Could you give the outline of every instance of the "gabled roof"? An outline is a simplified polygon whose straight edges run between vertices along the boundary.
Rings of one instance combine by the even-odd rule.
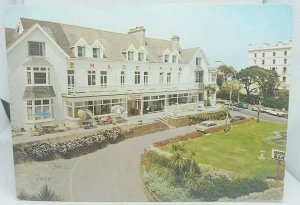
[[[195,57],[196,53],[201,49],[198,47],[196,48],[182,49],[182,56],[183,62],[181,63],[186,63],[186,64],[190,62],[191,62],[191,60]]]
[[[5,28],[6,44],[7,47],[18,38],[18,32],[17,34],[16,29],[12,28]]]
[[[104,58],[110,60],[124,60],[122,52],[127,50],[130,45],[132,45],[137,49],[144,46],[147,54],[147,62],[163,62],[163,54],[167,48],[172,51],[172,41],[145,37],[145,46],[140,42],[135,35],[124,34],[96,29],[64,24],[38,20],[23,18],[19,19],[24,31],[20,36],[12,29],[7,29],[6,34],[6,41],[7,45],[11,45],[15,41],[24,33],[37,24],[55,41],[68,56],[75,57],[73,46],[82,38],[87,44],[92,45],[97,39],[105,49],[104,52]],[[189,63],[199,49],[179,49],[181,56],[178,63]]]

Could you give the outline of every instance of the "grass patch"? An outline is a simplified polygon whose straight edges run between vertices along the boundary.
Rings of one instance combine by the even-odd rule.
[[[242,125],[233,126],[228,133],[221,131],[206,135],[202,137],[179,143],[184,143],[187,150],[196,150],[196,163],[208,164],[218,168],[230,171],[235,176],[241,177],[265,179],[269,177],[276,177],[277,162],[271,159],[271,153],[272,149],[276,149],[285,150],[285,145],[277,145],[266,140],[269,137],[274,135],[274,133],[279,132],[286,131],[288,125],[284,124],[264,121],[258,123],[255,121],[251,121]],[[263,161],[258,160],[261,149],[265,151],[265,160]],[[161,148],[164,150],[170,152],[172,146],[168,145]]]

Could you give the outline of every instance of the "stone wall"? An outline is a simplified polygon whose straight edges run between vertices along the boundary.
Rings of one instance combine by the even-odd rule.
[[[185,117],[171,117],[167,118],[167,123],[168,125],[176,127],[176,128],[179,127],[189,126],[189,119],[186,115]]]
[[[164,123],[160,121],[155,121],[157,122],[144,124],[138,125],[134,126],[136,127],[131,128],[132,134],[133,132],[132,137],[135,137],[140,136],[157,132],[169,129],[169,127]]]

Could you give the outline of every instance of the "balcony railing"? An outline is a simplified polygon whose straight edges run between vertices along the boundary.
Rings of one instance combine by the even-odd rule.
[[[113,93],[111,92],[119,93],[117,92],[124,93],[133,93],[154,92],[175,91],[185,90],[198,89],[204,89],[204,83],[183,83],[181,84],[173,84],[167,85],[169,84],[157,85],[151,85],[147,84],[147,85],[142,84],[132,85],[125,85],[113,86],[101,87],[100,85],[86,86],[78,87],[80,86],[68,86],[68,95],[95,95],[103,93]]]

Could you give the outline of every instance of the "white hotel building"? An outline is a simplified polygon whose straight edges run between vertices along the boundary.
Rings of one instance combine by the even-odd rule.
[[[128,34],[118,33],[71,25],[21,18],[18,23],[16,29],[6,28],[6,36],[8,63],[11,115],[13,128],[27,128],[37,124],[65,124],[69,126],[76,126],[79,120],[77,113],[79,109],[84,108],[91,110],[96,116],[106,115],[110,114],[112,105],[122,105],[126,110],[124,117],[148,115],[157,112],[171,112],[175,109],[181,112],[195,108],[197,103],[206,98],[205,85],[216,86],[216,69],[210,67],[202,48],[194,48],[184,49],[180,47],[180,40],[178,36],[174,36],[169,40],[165,40],[146,37],[144,27],[139,27],[129,30]],[[215,94],[211,94],[211,102],[215,102]]]
[[[279,41],[279,42],[273,45],[274,44],[265,43],[260,47],[254,47],[250,45],[250,47],[248,51],[249,55],[249,66],[257,66],[261,67],[265,69],[272,70],[276,71],[279,77],[280,83],[280,88],[289,88],[290,79],[291,61],[291,51],[292,43],[291,41],[285,42]]]

